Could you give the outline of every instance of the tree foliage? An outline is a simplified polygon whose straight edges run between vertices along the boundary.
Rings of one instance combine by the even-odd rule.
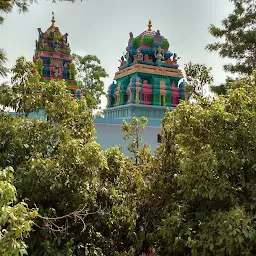
[[[6,55],[3,49],[0,49],[0,75],[1,77],[5,77],[7,74],[8,70],[5,65],[6,65],[7,59]]]
[[[146,149],[150,150],[150,148],[146,147],[143,144],[143,140],[141,137],[141,133],[145,128],[147,124],[148,120],[146,117],[142,117],[138,118],[134,116],[132,118],[130,123],[124,120],[123,121],[121,128],[122,130],[125,134],[123,138],[125,140],[131,140],[128,146],[129,151],[133,157],[136,163],[138,163],[140,157],[141,151],[146,150]]]
[[[0,11],[3,13],[8,13],[12,12],[13,8],[16,7],[18,8],[19,12],[27,12],[28,10],[29,4],[34,2],[34,0],[0,0]],[[0,23],[1,25],[4,21],[4,19],[1,15],[0,17]]]
[[[4,168],[11,165],[15,171],[15,185],[17,189],[19,200],[25,199],[29,207],[38,206],[39,215],[35,220],[34,230],[31,237],[26,240],[29,255],[43,256],[50,255],[118,255],[122,251],[127,251],[136,241],[137,200],[139,196],[138,192],[144,185],[140,169],[133,169],[133,162],[116,148],[112,148],[104,152],[93,136],[95,132],[91,111],[87,109],[85,99],[77,101],[69,94],[63,81],[51,81],[42,87],[39,96],[40,102],[47,119],[29,118],[22,116],[15,117],[5,113],[0,113],[0,166]],[[10,90],[7,98],[16,98],[14,91]],[[33,109],[28,107],[28,113]]]
[[[146,235],[147,240],[154,244],[159,255],[240,255],[255,255],[256,246],[255,241],[255,202],[256,198],[255,189],[256,178],[255,173],[256,128],[256,71],[251,78],[239,80],[233,83],[228,96],[214,100],[202,99],[194,103],[181,103],[176,110],[168,113],[163,120],[162,138],[163,142],[157,152],[151,178],[152,182],[146,206],[149,210],[144,226],[147,230]]]
[[[91,109],[97,109],[101,101],[100,96],[105,95],[104,90],[104,83],[101,78],[105,78],[108,76],[105,70],[101,65],[100,60],[94,55],[87,55],[83,57],[75,54],[73,54],[73,58],[77,69],[77,79],[79,87],[81,88],[85,96],[87,102],[87,106]]]
[[[18,113],[22,115],[28,116],[29,113],[34,112],[39,110],[40,104],[40,93],[42,85],[40,81],[40,76],[37,72],[34,63],[29,61],[26,61],[24,57],[17,58],[16,65],[12,69],[13,76],[11,80],[12,82],[12,86],[9,90],[9,93],[5,95],[7,96],[6,101],[10,101],[5,105],[14,109]]]
[[[93,117],[96,118],[104,118],[104,111],[101,109],[100,109],[94,113]]]
[[[231,0],[234,5],[234,9],[232,13],[226,18],[222,21],[222,25],[221,29],[213,25],[212,24],[209,28],[210,33],[215,37],[223,40],[223,42],[218,42],[206,45],[206,49],[218,52],[221,57],[226,57],[230,58],[236,62],[235,64],[229,64],[224,66],[224,69],[232,73],[238,73],[244,75],[251,75],[253,71],[256,67],[256,24],[256,7],[255,0]]]
[[[213,81],[213,77],[211,73],[212,68],[205,67],[207,66],[203,64],[194,64],[191,62],[187,63],[189,64],[185,64],[184,70],[185,70],[187,81],[188,81],[187,90],[191,98],[199,98],[204,96],[204,89],[206,85],[211,85]]]
[[[2,256],[6,256],[27,255],[27,246],[24,240],[28,237],[31,230],[33,224],[33,220],[37,215],[37,210],[30,210],[24,202],[16,203],[16,189],[13,184],[13,180],[14,178],[13,174],[14,170],[10,166],[4,169],[0,169],[0,234],[0,253]]]
[[[210,87],[211,91],[218,95],[224,95],[228,94],[229,88],[230,87],[230,83],[234,82],[236,80],[230,77],[227,77],[225,83],[223,83],[217,86],[212,86]]]

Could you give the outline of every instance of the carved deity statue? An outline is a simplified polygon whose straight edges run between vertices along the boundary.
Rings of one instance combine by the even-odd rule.
[[[66,33],[62,36],[61,41],[65,44],[67,44],[67,41],[68,33]]]
[[[154,37],[154,43],[161,45],[163,41],[163,37],[160,35],[160,31],[158,29]]]
[[[130,37],[128,42],[128,46],[131,46],[133,43],[133,33],[131,32],[129,33]]]
[[[181,58],[176,56],[178,55],[175,53],[171,56],[171,57],[166,60],[165,63],[170,66],[177,65],[177,60]]]
[[[175,65],[177,64],[177,60],[181,58],[180,57],[179,58],[175,52],[173,56],[173,61]]]
[[[44,40],[43,38],[40,44],[40,48],[43,49],[48,49],[49,48],[48,45]]]
[[[39,36],[41,38],[42,38],[44,34],[41,29],[42,28],[38,28]]]
[[[145,54],[144,57],[144,61],[147,62],[152,62],[152,58],[147,54]]]
[[[126,51],[125,57],[126,59],[126,64],[129,64],[130,52],[129,54],[129,49],[127,46]]]
[[[164,60],[164,53],[163,55],[162,50],[160,46],[159,46],[157,50],[157,54],[156,51],[154,55],[156,59],[156,63],[159,67],[160,66],[162,65],[162,60]]]
[[[70,52],[69,42],[68,44],[67,42],[67,44],[62,42],[62,47],[65,52]]]
[[[122,55],[121,60],[119,60],[120,64],[120,67],[119,68],[123,66],[124,64],[125,66],[126,61],[124,59],[124,55],[123,57]]]
[[[54,37],[56,38],[60,38],[61,36],[61,34],[58,27],[56,27],[53,32]]]
[[[173,60],[170,58],[169,58],[166,60],[165,61],[166,64],[172,66],[170,65],[174,65]]]
[[[143,61],[143,55],[140,50],[139,48],[137,51],[137,53],[134,57],[134,62],[141,61]]]
[[[54,77],[58,77],[59,73],[59,71],[58,67],[55,67],[54,70]]]
[[[38,41],[37,39],[35,42],[36,49],[38,49],[39,46]]]
[[[143,55],[140,50],[139,48],[137,51],[137,60],[143,60]]]
[[[58,40],[53,43],[53,48],[56,50],[60,49],[60,42]]]

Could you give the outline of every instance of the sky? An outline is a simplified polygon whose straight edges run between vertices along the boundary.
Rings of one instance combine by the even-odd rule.
[[[106,92],[109,85],[113,82],[114,74],[118,71],[119,59],[125,51],[129,37],[129,32],[133,32],[134,38],[146,29],[150,18],[152,22],[152,30],[160,30],[161,35],[167,38],[170,44],[169,50],[178,54],[180,69],[183,70],[184,64],[189,62],[205,64],[213,69],[214,83],[217,85],[225,81],[227,74],[223,71],[223,66],[229,60],[220,58],[218,54],[213,52],[212,53],[205,50],[206,45],[217,40],[208,33],[209,24],[213,24],[217,26],[221,25],[221,21],[232,12],[233,6],[229,0],[133,0],[126,1],[122,0],[89,0],[77,1],[73,3],[65,1],[54,3],[50,0],[36,0],[39,2],[32,4],[29,8],[29,12],[24,14],[19,14],[16,9],[10,14],[4,15],[5,19],[4,24],[0,26],[0,47],[6,51],[8,59],[7,66],[10,68],[14,65],[17,58],[23,56],[28,60],[32,60],[35,47],[35,41],[38,37],[38,33],[37,28],[41,28],[44,32],[51,24],[52,12],[55,13],[56,24],[62,33],[69,33],[68,38],[72,52],[81,55],[94,54],[101,60],[101,64],[110,76],[104,80]],[[106,107],[106,98],[102,96],[102,108]]]

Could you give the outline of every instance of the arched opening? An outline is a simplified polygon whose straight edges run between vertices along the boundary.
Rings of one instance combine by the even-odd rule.
[[[165,104],[165,95],[161,95],[161,106],[164,106]]]

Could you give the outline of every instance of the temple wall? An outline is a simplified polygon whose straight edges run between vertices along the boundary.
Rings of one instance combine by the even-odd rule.
[[[123,119],[96,118],[94,121],[95,126],[96,134],[95,133],[96,140],[101,146],[103,150],[105,150],[110,147],[117,146],[121,146],[123,154],[129,155],[127,148],[129,141],[124,141],[123,137],[124,133],[122,132],[121,127]],[[141,137],[146,145],[151,145],[152,153],[154,153],[156,149],[160,144],[157,142],[158,136],[161,131],[161,120],[149,119],[148,123],[144,131],[141,132]],[[31,113],[28,118],[39,118],[46,119],[46,117],[42,110],[37,113]],[[9,112],[14,116],[16,116],[16,112]],[[130,118],[125,121],[130,122]]]
[[[124,134],[121,129],[122,120],[119,119],[119,123],[116,119],[116,122],[110,123],[110,121],[104,121],[103,119],[99,118],[95,120],[96,138],[97,142],[99,142],[103,150],[105,150],[110,147],[115,146],[119,146],[122,148],[122,152],[127,155],[129,155],[127,148],[129,141],[124,141],[123,138]],[[160,145],[157,141],[158,139],[158,134],[160,134],[161,129],[160,125],[160,121],[158,122],[153,122],[158,120],[156,120],[152,121],[149,121],[149,122],[144,131],[141,132],[141,137],[144,141],[145,145],[151,145],[152,153],[155,152],[156,148]]]

